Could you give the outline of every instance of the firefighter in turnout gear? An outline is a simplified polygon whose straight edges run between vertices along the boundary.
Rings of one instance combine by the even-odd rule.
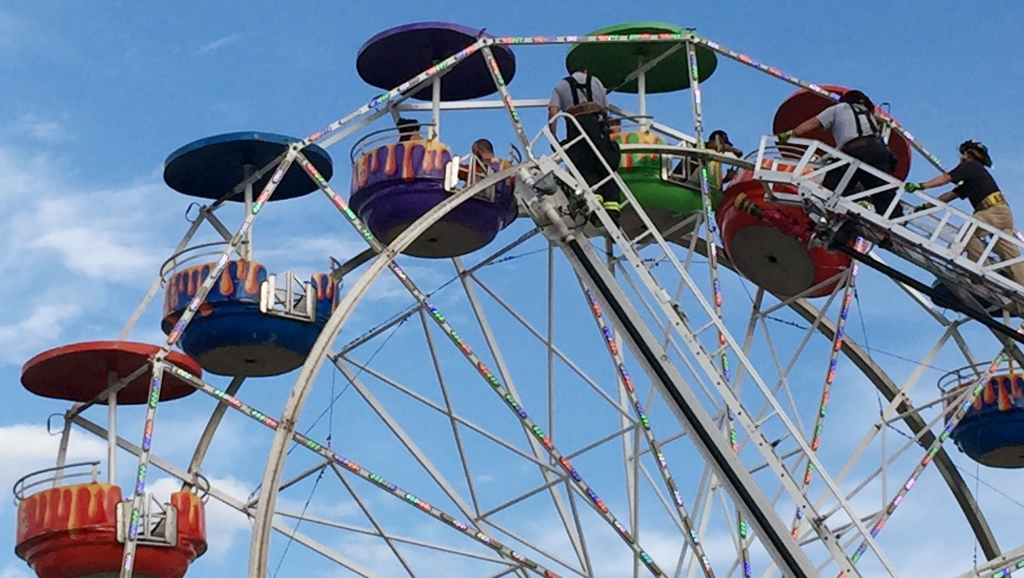
[[[594,150],[584,141],[579,141],[566,150],[569,159],[578,169],[588,185],[592,187],[610,175],[601,160],[603,160],[613,171],[617,171],[620,161],[620,150],[618,144],[611,140],[607,113],[608,107],[606,89],[599,79],[589,74],[585,67],[577,66],[554,87],[548,106],[548,116],[552,133],[557,135],[554,116],[560,112],[566,112],[576,118],[583,131],[593,143],[600,156],[594,154]],[[615,181],[610,179],[593,191],[613,221],[618,224],[622,194]],[[563,145],[580,136],[577,124],[566,120],[566,139],[562,141]]]
[[[800,137],[816,130],[829,129],[836,143],[836,148],[852,157],[891,176],[895,168],[896,158],[881,137],[881,130],[874,113],[875,105],[862,91],[850,90],[841,97],[840,102],[828,108],[794,128],[777,134],[780,143],[792,137]],[[868,190],[883,186],[886,182],[865,171],[857,170],[843,192],[844,196],[854,193],[858,185]],[[872,195],[871,200],[877,214],[884,214],[897,195],[894,189]],[[828,172],[821,185],[830,190],[836,189],[848,167],[842,166]],[[898,204],[888,217],[897,219],[904,213]]]
[[[909,193],[952,183],[956,184],[955,188],[939,195],[938,200],[948,203],[957,198],[969,200],[974,208],[973,217],[1004,232],[1011,237],[1015,235],[1013,217],[1011,210],[993,177],[987,169],[993,165],[986,146],[978,142],[969,140],[959,145],[960,163],[951,170],[922,183],[907,182],[904,187]],[[992,248],[1002,261],[1016,260],[1019,256],[1017,246],[1000,238]],[[986,233],[978,228],[966,246],[967,255],[973,262],[979,259],[986,245],[980,238]],[[1024,263],[1019,262],[1009,266],[1006,271],[1015,282],[1024,286]]]

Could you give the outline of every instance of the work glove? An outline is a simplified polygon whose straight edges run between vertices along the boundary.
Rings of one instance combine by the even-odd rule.
[[[791,129],[779,133],[776,135],[778,142],[783,143],[787,142],[791,138],[794,136],[795,130]]]
[[[924,190],[924,187],[920,183],[908,182],[904,186],[904,190],[907,192],[912,192]]]

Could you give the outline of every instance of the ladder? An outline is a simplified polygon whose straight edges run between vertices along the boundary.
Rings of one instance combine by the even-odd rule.
[[[815,571],[774,508],[751,477],[748,468],[732,450],[726,434],[715,424],[706,406],[709,397],[713,406],[730,408],[735,419],[750,436],[754,446],[790,498],[803,510],[803,527],[810,529],[846,576],[860,576],[828,523],[819,513],[820,502],[813,504],[782,459],[783,452],[800,452],[821,472],[828,504],[844,514],[845,534],[855,534],[867,541],[891,576],[896,575],[861,519],[815,457],[809,445],[719,317],[699,286],[615,172],[589,186],[566,154],[565,146],[590,146],[596,156],[598,152],[585,133],[563,146],[546,127],[534,142],[540,141],[553,152],[537,157],[534,168],[520,171],[516,193],[545,236],[560,248],[586,285],[597,288],[599,301],[612,318],[635,355],[687,430],[696,434],[690,436],[736,504],[748,515],[761,541],[786,576],[817,576]],[[635,240],[627,239],[604,210],[592,191],[613,179],[627,201],[634,208],[647,229]],[[620,250],[624,275],[618,279],[587,238],[589,217],[596,214],[606,234]],[[715,360],[726,351],[742,373],[756,385],[742,401]],[[680,360],[672,359],[647,322],[654,314],[672,331]],[[669,275],[689,288],[685,299],[673,298],[667,290]],[[757,418],[746,409],[752,393],[759,396],[756,403],[770,406],[767,416]],[[665,264],[655,277],[652,267]],[[690,379],[684,378],[682,371],[688,368]],[[627,295],[625,283],[634,289]],[[645,307],[645,316],[636,308]]]
[[[767,158],[778,139],[772,136],[762,136],[754,166],[753,178],[767,184],[786,184],[795,186],[797,193],[772,192],[771,200],[802,205],[824,239],[832,239],[842,227],[853,225],[859,235],[887,249],[901,258],[931,273],[956,292],[970,294],[1016,313],[1024,311],[1024,287],[1009,277],[1009,266],[1024,261],[1024,255],[1009,261],[991,260],[996,242],[1003,241],[1016,247],[1020,256],[1024,254],[1024,241],[919,191],[905,192],[903,182],[821,142],[804,139],[790,139],[787,143],[806,147],[798,159],[783,160]],[[845,196],[822,186],[821,181],[832,170],[844,171],[836,190],[843,191],[857,171],[864,171],[883,181],[882,186]],[[882,215],[861,204],[877,193],[895,192],[894,200]],[[984,249],[977,260],[970,259],[964,252],[967,242],[976,235],[984,239]],[[897,205],[902,206],[904,215],[893,217]]]

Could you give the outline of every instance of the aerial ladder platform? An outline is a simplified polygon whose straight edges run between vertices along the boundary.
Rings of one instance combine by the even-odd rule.
[[[810,217],[815,234],[810,243],[822,243],[831,249],[846,252],[855,258],[929,294],[931,288],[908,275],[856,251],[848,244],[851,238],[858,235],[936,277],[975,311],[963,311],[986,325],[1001,327],[1000,333],[1019,340],[1019,335],[1008,326],[991,319],[982,306],[997,307],[1015,316],[1024,314],[1024,287],[1010,276],[1010,266],[1024,260],[1024,241],[948,204],[919,191],[906,192],[904,182],[819,141],[791,138],[787,144],[805,147],[799,158],[782,159],[772,158],[777,138],[763,136],[753,163],[754,179],[765,183],[773,202],[800,204]],[[874,188],[857,191],[845,196],[841,194],[858,170],[876,176],[883,184]],[[1006,261],[992,258],[998,241],[1009,243],[1018,250],[1019,257]],[[893,200],[882,215],[865,203],[879,193],[894,193]],[[975,235],[981,238],[985,248],[975,261],[965,254],[966,243]],[[822,186],[822,178],[831,171],[842,171],[842,178],[834,191]],[[782,193],[773,190],[777,184],[792,185],[796,193]]]

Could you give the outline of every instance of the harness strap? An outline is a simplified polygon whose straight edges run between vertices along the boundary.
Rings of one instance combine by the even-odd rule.
[[[873,119],[873,112],[869,111],[864,106],[862,111],[862,107],[856,106],[852,103],[847,103],[849,106],[854,117],[858,138],[866,136],[880,136],[880,132]],[[865,135],[861,125],[860,118],[861,116],[865,117],[871,131],[869,135]]]
[[[579,91],[585,92],[586,102],[593,102],[592,87],[592,75],[588,72],[585,85],[579,83],[571,74],[565,78],[569,85],[574,107],[580,104],[579,97]]]

